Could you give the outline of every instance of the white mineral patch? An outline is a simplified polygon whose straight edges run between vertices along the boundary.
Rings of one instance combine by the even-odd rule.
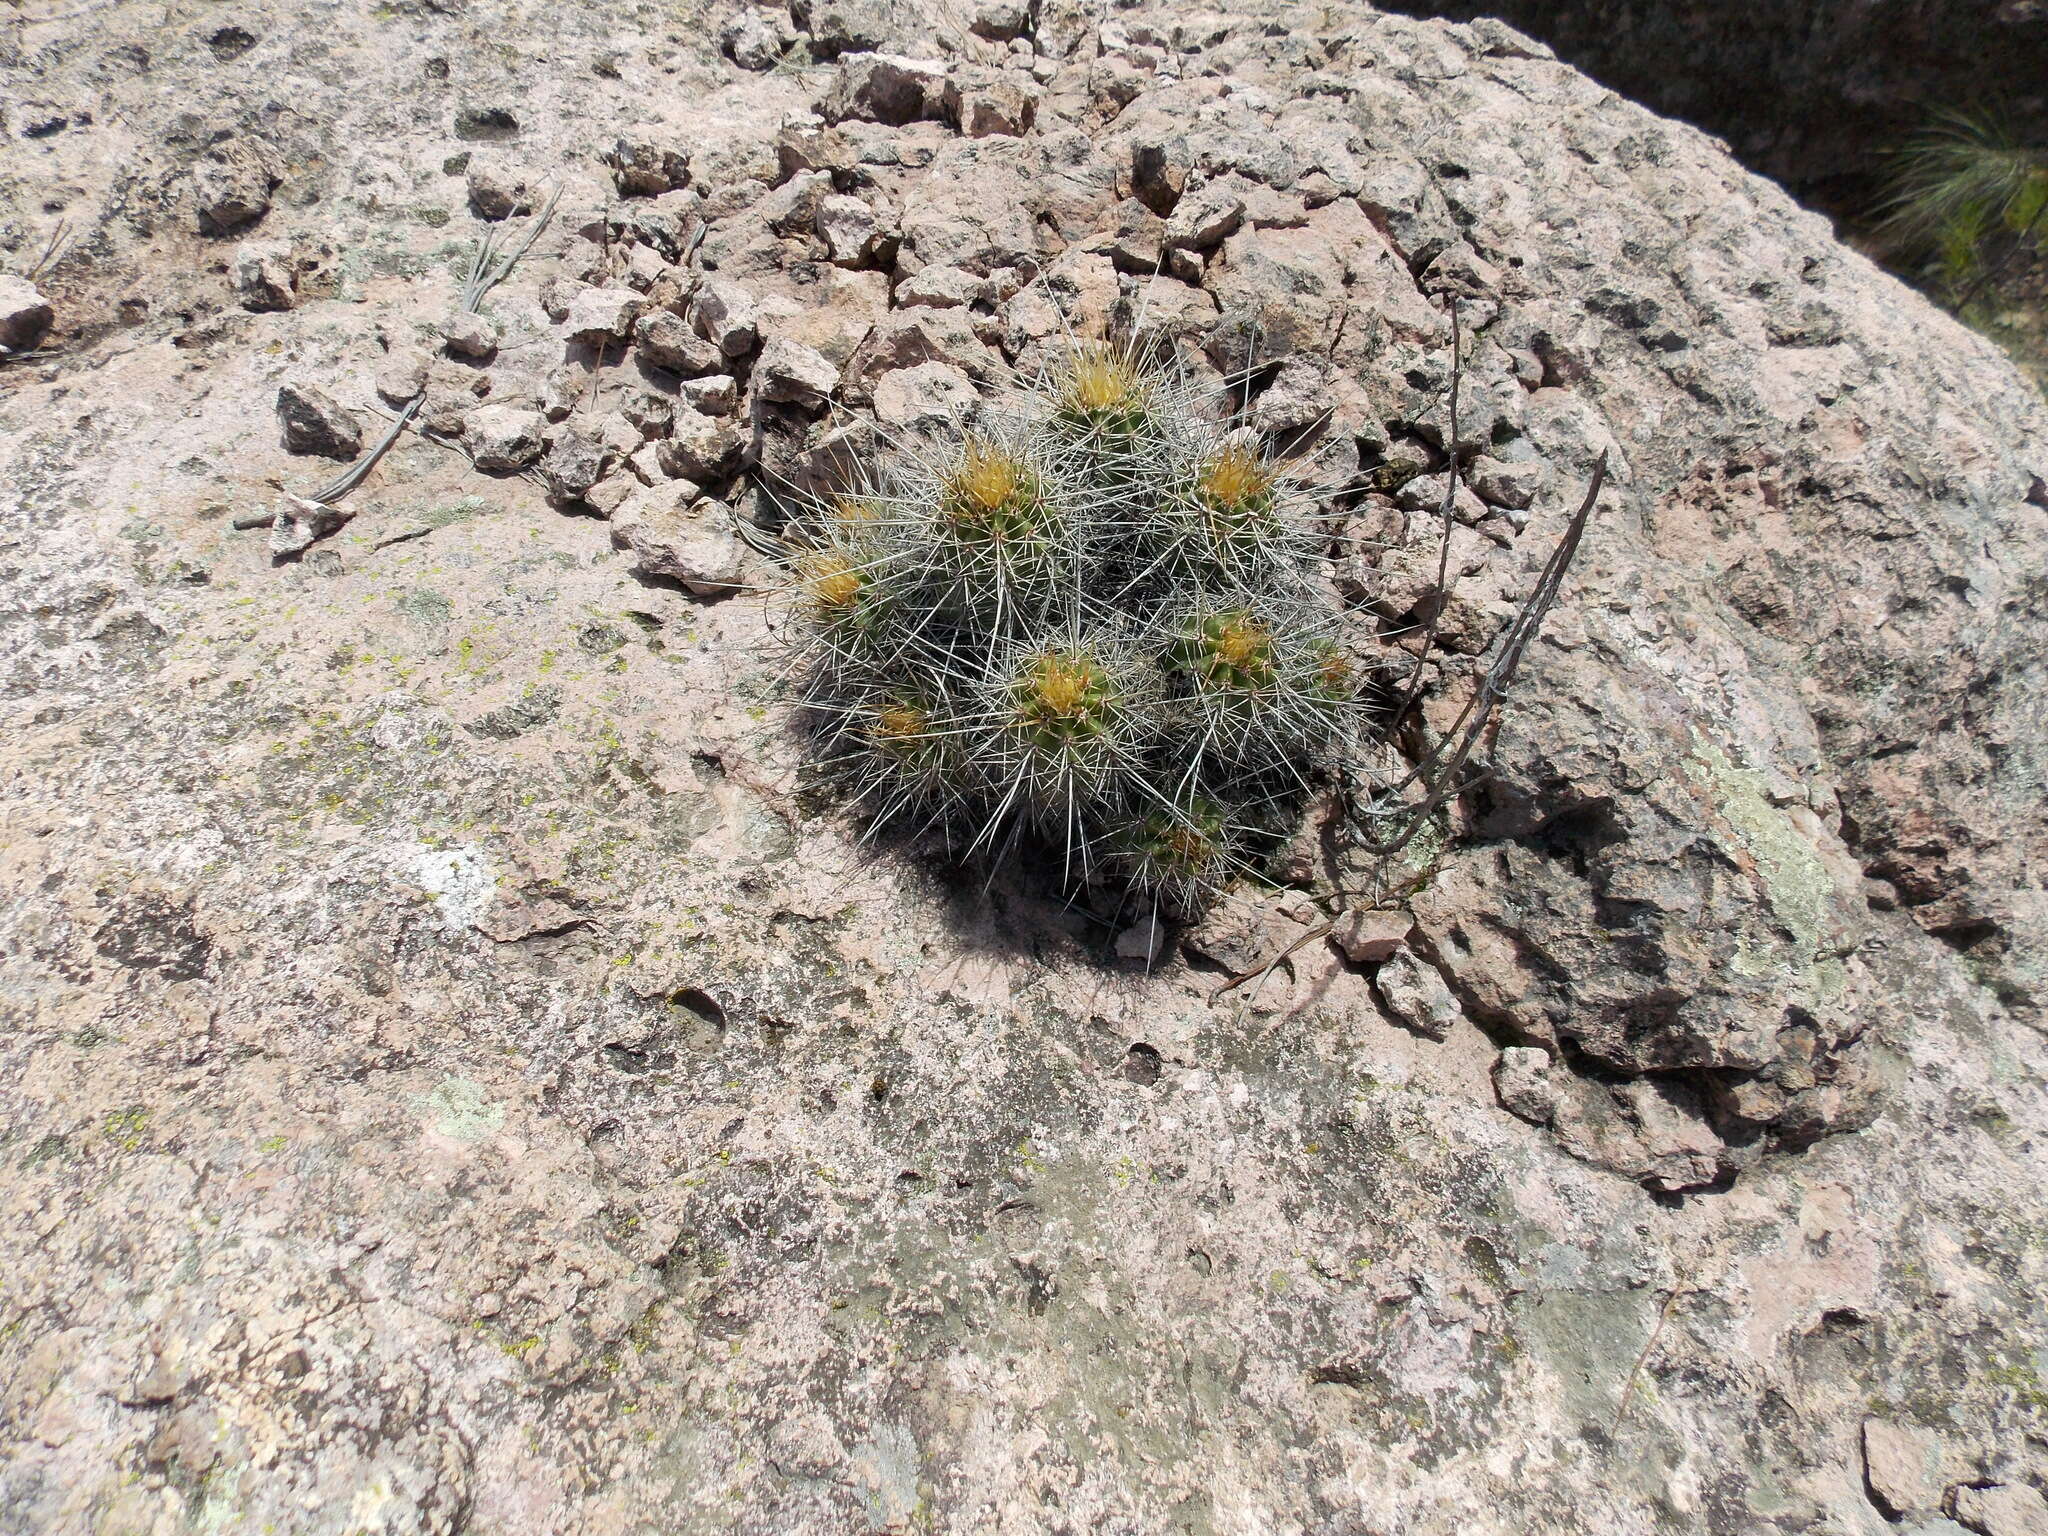
[[[408,858],[408,879],[432,898],[448,931],[456,933],[475,926],[486,910],[494,893],[494,879],[485,861],[477,851],[467,847],[439,848],[417,845]]]

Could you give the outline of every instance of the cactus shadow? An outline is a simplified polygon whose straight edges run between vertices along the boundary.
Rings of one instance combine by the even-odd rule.
[[[906,830],[869,830],[867,857],[912,878],[935,909],[952,944],[963,954],[1027,960],[1080,962],[1120,971],[1115,949],[1116,936],[1137,919],[1145,903],[1109,888],[1064,880],[1059,853],[1024,842],[994,858],[982,852],[969,857],[940,845],[933,837]]]

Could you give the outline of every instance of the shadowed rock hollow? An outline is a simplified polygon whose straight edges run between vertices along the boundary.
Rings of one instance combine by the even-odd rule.
[[[1322,7],[905,10],[264,6],[123,5],[9,26],[0,244],[26,273],[65,220],[41,351],[0,363],[0,1053],[1,1530],[14,1531],[1876,1532],[2037,1530],[2048,1514],[2042,747],[2048,412],[2012,368],[1712,145],[1592,84],[1513,31]],[[1113,958],[1101,918],[913,854],[876,855],[807,794],[777,695],[772,566],[733,537],[727,507],[760,513],[752,470],[813,477],[869,432],[943,421],[1077,330],[1168,334],[1198,374],[1255,364],[1252,420],[1335,477],[1330,570],[1359,646],[1387,651],[1429,613],[1454,298],[1467,336],[1450,600],[1427,671],[1429,721],[1448,723],[1606,452],[1610,482],[1571,580],[1409,916],[1303,945],[1260,986],[1217,990],[1308,934],[1360,870],[1329,846],[1176,937],[1156,968]],[[475,314],[459,303],[477,238],[560,190],[554,223]],[[420,423],[333,515],[296,503],[417,395]],[[26,340],[40,301],[7,287]]]
[[[1820,196],[1842,212],[1867,213],[1883,171],[1883,155],[1939,113],[1996,103],[2036,124],[2047,107],[2040,88],[2048,65],[2048,29],[2036,0],[1824,0],[1729,7],[1696,0],[1501,0],[1488,7],[1465,0],[1413,0],[1398,7],[1408,13],[1468,19],[1481,12],[1532,30],[1564,57],[1631,97],[1725,137],[1745,164]]]

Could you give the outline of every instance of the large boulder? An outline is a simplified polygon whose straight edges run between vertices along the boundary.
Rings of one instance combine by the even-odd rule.
[[[1325,5],[807,3],[774,69],[736,4],[627,47],[612,11],[561,7],[543,51],[505,0],[410,13],[271,6],[265,39],[184,49],[116,6],[34,20],[37,100],[10,118],[22,252],[73,220],[64,347],[8,372],[0,423],[0,1275],[0,1527],[25,1531],[1115,1531],[1792,1533],[2030,1529],[2041,1513],[2048,1208],[2041,1024],[2048,410],[2002,356],[1863,260],[1708,138],[1628,103],[1496,22],[1454,26]],[[1379,698],[1418,682],[1420,711],[1362,785],[1454,726],[1605,455],[1608,488],[1463,793],[1388,870],[1360,852],[1327,797],[1274,867],[1192,926],[850,816],[818,762],[862,727],[795,713],[787,626],[834,572],[788,523],[800,488],[855,485],[883,439],[948,429],[1076,330],[1153,334],[1333,493],[1318,530]],[[415,135],[453,114],[560,216],[484,302],[498,350],[455,358],[434,345],[472,251],[466,161]],[[233,251],[193,244],[193,209],[343,255],[260,319],[235,306]],[[286,403],[291,445],[341,453],[425,401],[332,518],[290,510],[313,472],[277,440],[280,376],[321,386]],[[1451,421],[1451,302],[1465,352]]]

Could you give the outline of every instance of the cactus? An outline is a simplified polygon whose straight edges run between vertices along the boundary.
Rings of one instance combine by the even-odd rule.
[[[1359,666],[1344,648],[1336,607],[1317,574],[1313,491],[1294,480],[1257,439],[1203,404],[1176,364],[1126,347],[1074,345],[1033,383],[981,408],[975,430],[890,454],[855,493],[813,508],[802,521],[809,546],[789,584],[804,690],[819,755],[838,781],[882,823],[938,831],[963,852],[1050,853],[1064,881],[1121,884],[1185,914],[1290,832],[1316,775],[1349,745],[1359,712]]]

